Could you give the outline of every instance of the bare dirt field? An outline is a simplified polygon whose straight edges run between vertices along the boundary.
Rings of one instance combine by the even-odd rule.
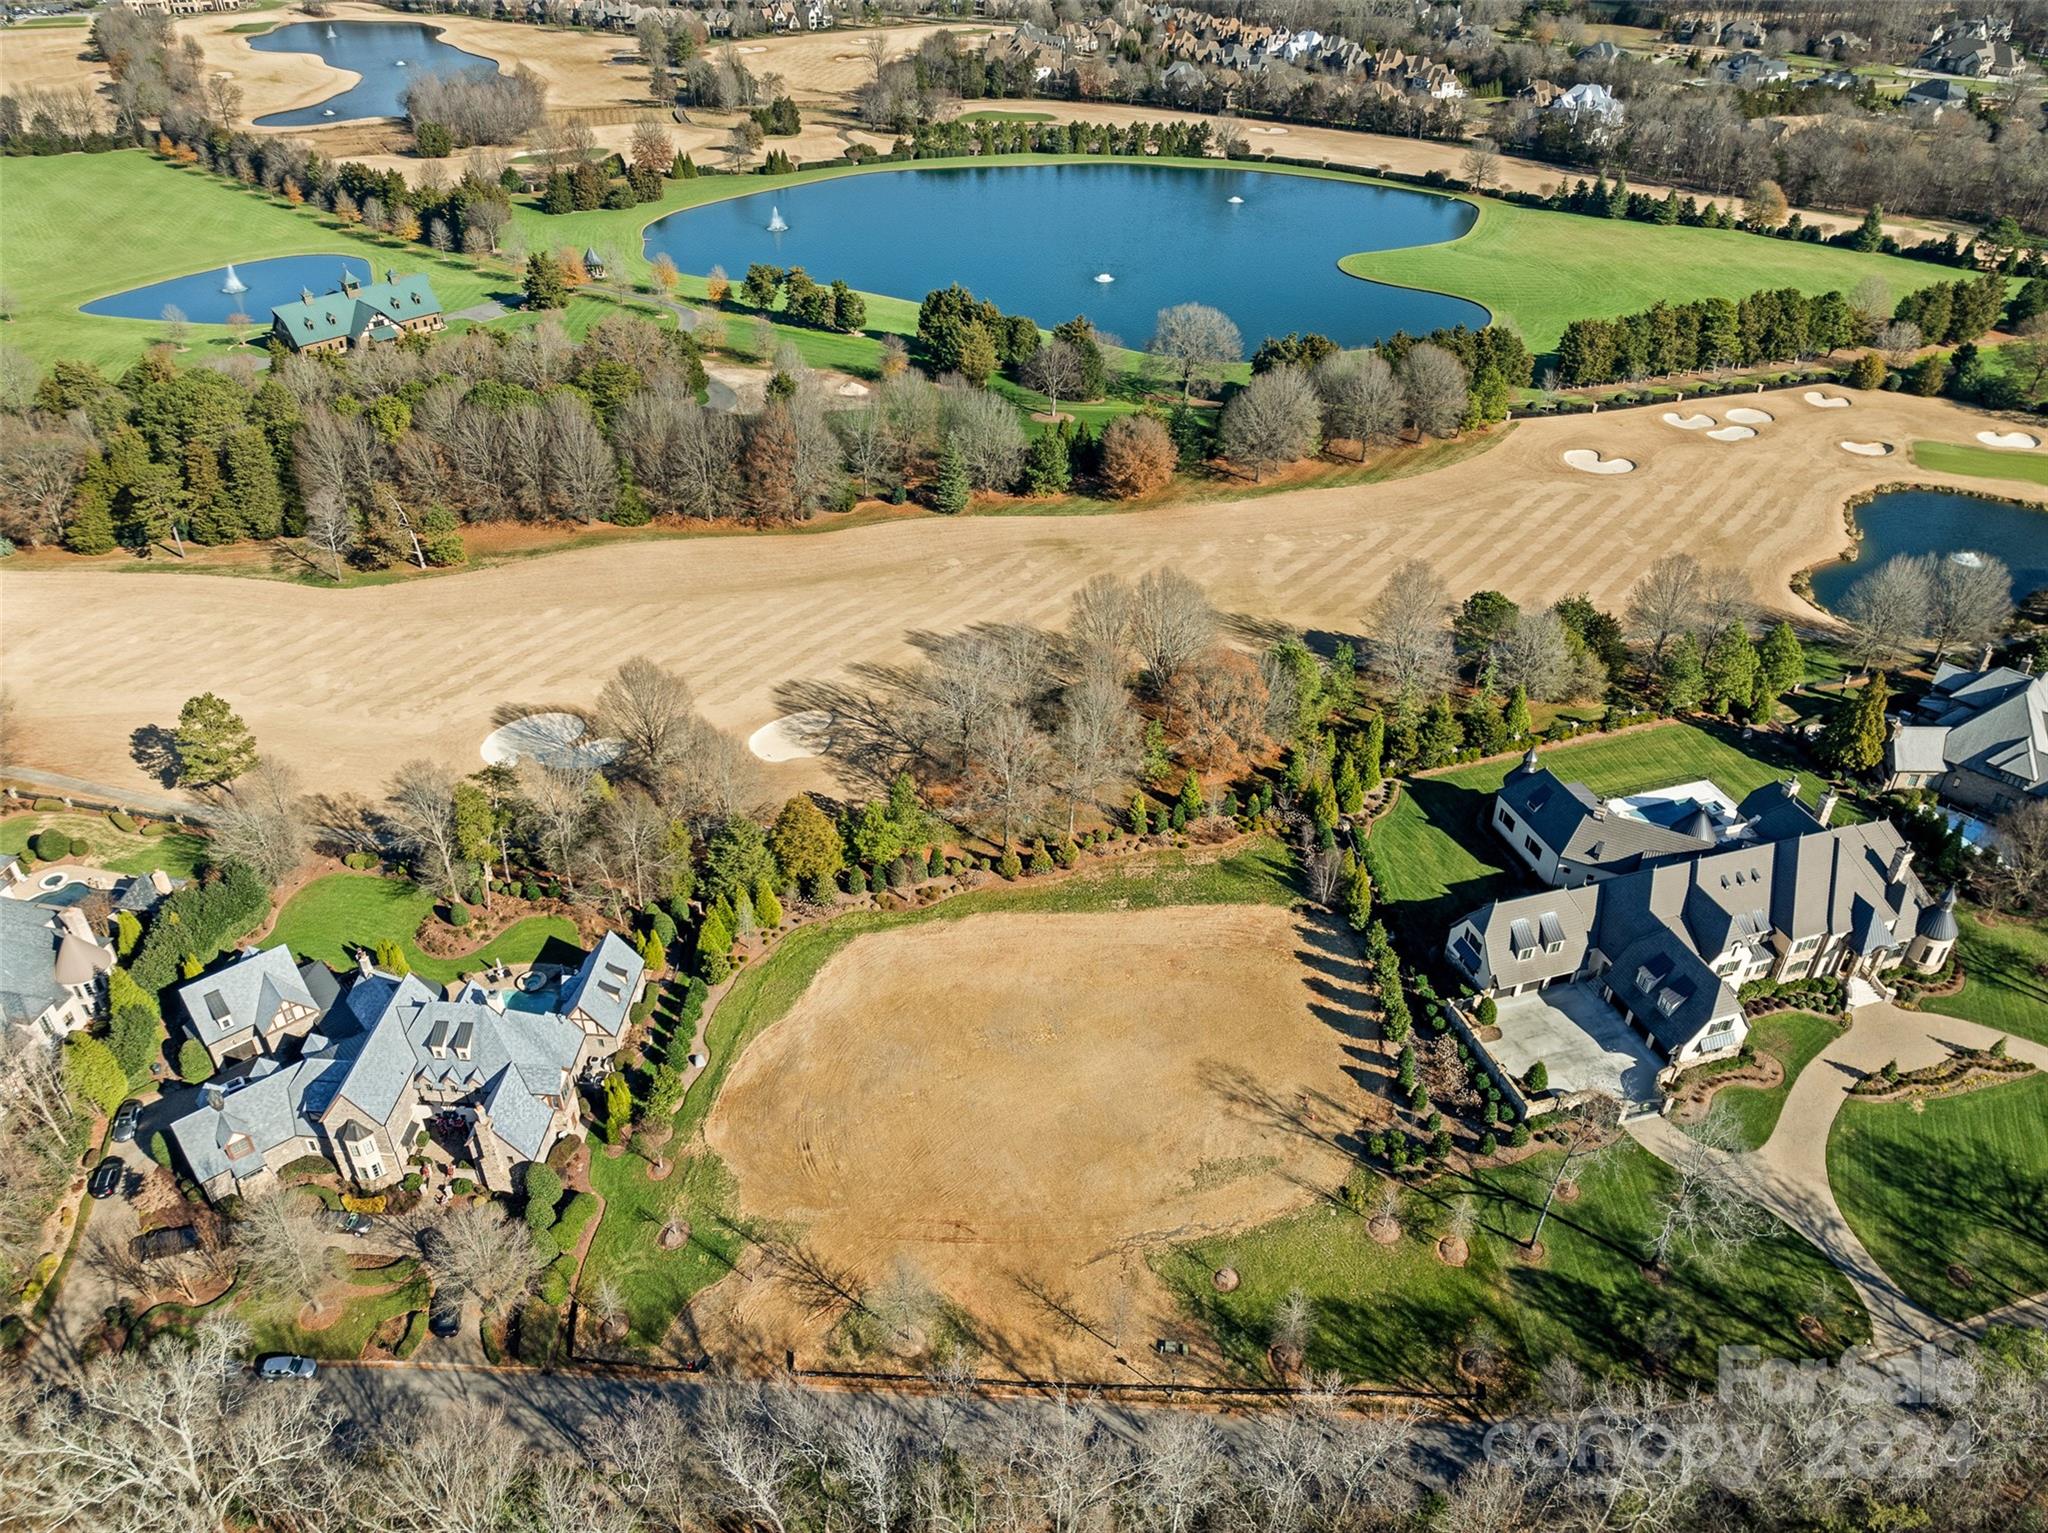
[[[1145,1267],[1146,1247],[1266,1220],[1296,1208],[1343,1173],[1344,1157],[1321,1138],[1357,1120],[1364,1094],[1345,1072],[1344,1034],[1359,1024],[1319,999],[1333,988],[1314,973],[1330,963],[1297,915],[1273,906],[1215,906],[1094,914],[985,914],[860,936],[828,962],[789,1012],[754,1041],[734,1068],[707,1123],[707,1138],[737,1175],[742,1216],[769,1221],[805,1259],[867,1291],[911,1278],[969,1316],[988,1368],[1034,1377],[1127,1377],[1112,1359],[1177,1330],[1171,1301]],[[707,1300],[727,1333],[817,1366],[839,1311],[772,1261]]]
[[[1788,589],[1789,577],[1844,550],[1843,504],[1855,493],[1903,479],[2044,501],[2048,490],[1959,478],[1841,452],[1839,439],[1973,442],[1986,417],[1937,400],[1859,392],[1850,409],[1813,409],[1792,389],[1740,401],[1777,417],[1749,441],[1719,442],[1664,424],[1658,408],[1516,424],[1493,448],[1426,476],[1112,515],[916,517],[829,533],[619,541],[430,579],[343,590],[172,572],[167,555],[145,566],[122,554],[64,568],[0,571],[0,669],[13,704],[7,760],[129,789],[150,785],[129,754],[135,729],[171,723],[183,699],[208,686],[240,708],[265,748],[298,766],[313,790],[380,791],[396,763],[421,755],[471,769],[500,704],[589,704],[617,661],[642,652],[688,676],[713,721],[744,736],[790,710],[783,688],[792,681],[843,678],[856,663],[912,660],[911,634],[990,621],[1062,623],[1069,593],[1092,574],[1174,564],[1202,583],[1225,613],[1351,635],[1392,568],[1410,556],[1430,560],[1458,596],[1489,585],[1524,603],[1581,592],[1612,609],[1655,558],[1676,550],[1747,569],[1768,605],[1813,617]],[[822,760],[764,767],[764,794],[834,786]],[[1582,448],[1635,462],[1635,472],[1607,479],[1569,469],[1561,453]],[[79,614],[92,613],[114,633],[157,637],[106,643],[80,632]]]

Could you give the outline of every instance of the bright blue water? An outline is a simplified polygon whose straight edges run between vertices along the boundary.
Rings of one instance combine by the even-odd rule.
[[[676,212],[648,227],[646,253],[667,253],[680,269],[700,274],[719,264],[736,283],[751,262],[804,267],[813,278],[911,299],[956,281],[1008,312],[1026,314],[1048,327],[1081,313],[1125,345],[1143,346],[1161,308],[1190,301],[1214,305],[1235,320],[1249,351],[1265,337],[1312,329],[1348,346],[1367,345],[1392,333],[1487,322],[1487,310],[1464,299],[1371,283],[1344,275],[1335,264],[1344,254],[1448,241],[1464,234],[1477,214],[1458,199],[1350,182],[1239,169],[1148,166],[1114,163],[889,171],[800,184]],[[772,209],[779,209],[788,231],[768,233]]]
[[[223,292],[227,268],[221,267],[120,292],[84,305],[83,312],[91,315],[159,320],[166,306],[176,306],[188,320],[198,323],[226,323],[235,312],[246,314],[259,325],[268,325],[271,308],[299,300],[302,290],[324,295],[338,289],[345,268],[365,283],[375,280],[368,261],[333,255],[302,255],[233,263],[236,275],[248,290],[234,296]]]
[[[2012,571],[2015,601],[2048,586],[2048,511],[2012,502],[1985,500],[1936,491],[1912,490],[1889,492],[1856,509],[1854,514],[1862,535],[1858,559],[1823,566],[1811,576],[1815,596],[1822,606],[1835,609],[1857,579],[1895,555],[1983,553],[2004,561]]]
[[[362,76],[353,87],[312,105],[255,119],[258,127],[308,126],[357,119],[403,116],[402,97],[413,75],[423,71],[444,73],[478,66],[495,67],[495,62],[440,41],[439,30],[418,23],[313,21],[288,25],[250,39],[251,47],[265,52],[314,54],[330,65]]]
[[[538,1014],[554,1012],[560,1003],[560,986],[552,983],[536,991],[511,990],[505,993],[505,1010]]]

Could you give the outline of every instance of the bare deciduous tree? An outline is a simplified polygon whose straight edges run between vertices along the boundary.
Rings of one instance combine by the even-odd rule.
[[[316,1220],[317,1203],[301,1191],[282,1187],[245,1199],[243,1216],[234,1225],[234,1240],[243,1259],[246,1283],[257,1291],[302,1302],[315,1302],[329,1277],[327,1240]]]
[[[1744,1148],[1740,1132],[1725,1112],[1713,1112],[1690,1129],[1686,1151],[1674,1167],[1678,1177],[1665,1197],[1665,1213],[1650,1247],[1651,1260],[1661,1265],[1681,1246],[1701,1259],[1718,1261],[1767,1234],[1773,1222],[1770,1215],[1740,1183],[1732,1158]]]
[[[1654,671],[1672,639],[1699,626],[1703,573],[1697,560],[1688,554],[1670,554],[1659,559],[1631,590],[1625,611],[1626,624],[1631,635],[1649,645],[1648,665]]]
[[[1410,560],[1395,568],[1367,614],[1374,666],[1396,691],[1420,695],[1440,691],[1452,673],[1455,661],[1454,641],[1450,625],[1451,605],[1447,588],[1431,566],[1420,560]]]
[[[421,1241],[422,1260],[438,1281],[489,1306],[500,1300],[523,1294],[548,1266],[553,1254],[541,1250],[527,1226],[488,1204],[466,1204],[449,1210],[430,1225],[441,1238]]]
[[[1155,692],[1163,696],[1181,669],[1206,650],[1215,638],[1217,615],[1201,588],[1183,573],[1169,567],[1148,572],[1138,580],[1131,624],[1131,640]]]
[[[995,713],[980,734],[980,746],[966,782],[966,799],[975,814],[998,821],[1002,848],[1009,850],[1015,829],[1032,827],[1044,809],[1046,789],[1054,767],[1046,740],[1021,709],[1006,706]]]
[[[310,841],[310,829],[298,775],[288,764],[265,757],[225,791],[209,833],[211,847],[219,857],[246,863],[273,886],[283,882],[304,858]]]
[[[1022,371],[1023,382],[1048,397],[1048,414],[1057,419],[1061,399],[1074,397],[1086,382],[1086,366],[1079,349],[1064,339],[1054,338],[1043,345],[1025,361]]]
[[[1522,686],[1532,700],[1553,700],[1564,696],[1573,678],[1572,654],[1564,626],[1553,609],[1520,612],[1499,651],[1499,678],[1505,687]]]
[[[1953,646],[1984,642],[1998,636],[2013,615],[2012,578],[2008,566],[1996,557],[1974,553],[1935,559],[1931,573],[1925,637],[1935,641],[1934,663],[1939,666]]]
[[[338,584],[344,579],[340,561],[357,546],[356,516],[331,494],[308,498],[305,517],[305,534],[310,546],[329,557],[333,580]]]
[[[1072,597],[1068,635],[1082,669],[1101,669],[1121,679],[1129,652],[1136,607],[1136,596],[1128,583],[1113,575],[1094,576]]]
[[[1256,482],[1266,470],[1310,456],[1319,448],[1321,404],[1305,373],[1295,367],[1279,367],[1254,377],[1225,407],[1221,428],[1222,455],[1251,469]]]
[[[1127,778],[1137,765],[1138,720],[1120,679],[1106,670],[1092,667],[1062,693],[1060,719],[1052,744],[1060,787],[1068,802],[1068,835],[1073,835],[1078,807],[1085,802],[1099,802],[1106,792]]]
[[[1873,663],[1907,652],[1928,630],[1933,560],[1898,554],[1858,580],[1843,598],[1839,614],[1851,629],[1858,663],[1867,670]]]
[[[1407,409],[1392,368],[1377,351],[1343,352],[1328,359],[1316,369],[1315,382],[1324,408],[1324,428],[1328,436],[1358,442],[1361,462],[1368,450],[1387,444],[1398,437]]]
[[[626,660],[601,689],[594,712],[597,732],[623,741],[626,761],[649,787],[661,792],[687,747],[696,718],[694,697],[685,679],[641,655]]]
[[[1222,312],[1206,305],[1187,303],[1160,310],[1154,334],[1146,349],[1168,379],[1180,387],[1185,405],[1197,385],[1212,386],[1220,378],[1223,368],[1243,358],[1243,340],[1235,324]]]
[[[459,892],[458,864],[460,856],[454,816],[455,775],[447,769],[421,758],[405,763],[395,775],[386,801],[388,818],[399,845],[418,862],[427,882],[444,896],[452,896]]]
[[[1421,343],[1411,348],[1401,367],[1402,390],[1411,420],[1421,434],[1443,438],[1453,436],[1461,428],[1469,402],[1469,379],[1464,365],[1454,354],[1428,343]]]

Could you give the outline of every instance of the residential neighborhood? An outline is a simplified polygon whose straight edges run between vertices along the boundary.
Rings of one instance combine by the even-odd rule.
[[[88,1533],[2048,1533],[2048,9],[2036,0],[1758,0],[1719,8],[1549,0],[1313,6],[1161,0],[41,0],[0,14],[0,1529]]]

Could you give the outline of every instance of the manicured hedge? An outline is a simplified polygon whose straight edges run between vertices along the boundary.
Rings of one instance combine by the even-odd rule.
[[[256,924],[270,908],[270,890],[253,871],[241,863],[230,864],[220,879],[177,891],[160,904],[130,971],[137,984],[153,995],[179,980],[182,962],[189,955],[204,965]]]

